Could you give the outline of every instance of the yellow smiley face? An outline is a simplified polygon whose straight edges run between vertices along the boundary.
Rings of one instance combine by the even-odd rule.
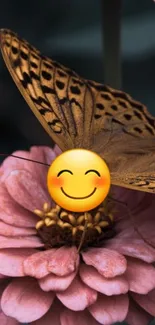
[[[54,160],[49,169],[47,177],[47,182],[48,190],[51,196],[56,203],[63,208],[70,211],[77,212],[84,212],[93,209],[102,203],[109,191],[110,187],[110,173],[108,168],[106,164],[102,158],[95,153],[91,151],[83,149],[75,149],[64,152],[60,155]]]

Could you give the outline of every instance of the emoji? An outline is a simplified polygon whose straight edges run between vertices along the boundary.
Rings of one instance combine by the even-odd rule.
[[[100,156],[93,152],[88,150],[82,149],[73,149],[64,152],[57,157],[53,162],[48,170],[47,181],[48,190],[52,198],[58,205],[67,210],[74,212],[85,212],[95,208],[103,202],[107,195],[109,191],[110,187],[110,173],[108,168],[104,160]]]

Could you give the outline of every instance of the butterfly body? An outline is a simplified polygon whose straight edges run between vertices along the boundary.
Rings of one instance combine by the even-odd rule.
[[[112,184],[153,193],[155,190],[155,118],[151,116],[144,105],[132,99],[130,95],[93,81],[83,79],[76,73],[51,59],[41,55],[39,51],[32,46],[26,41],[19,38],[16,34],[9,30],[3,29],[0,32],[0,45],[3,57],[8,68],[18,88],[32,110],[50,136],[63,151],[75,148],[82,148],[91,150],[97,153],[105,160],[109,167],[111,174]]]

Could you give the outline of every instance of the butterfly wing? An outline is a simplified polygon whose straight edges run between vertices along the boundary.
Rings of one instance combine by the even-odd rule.
[[[34,113],[48,133],[63,151],[69,149],[76,147],[88,147],[88,135],[90,131],[92,121],[93,101],[92,95],[87,83],[74,72],[71,70],[48,58],[41,55],[39,51],[32,46],[26,41],[21,39],[14,33],[12,31],[3,29],[4,30],[0,30],[0,44],[3,57],[8,68],[15,82],[21,93]],[[89,103],[87,112],[85,113],[84,109],[86,102]]]
[[[1,50],[7,66],[17,86],[30,107],[45,129],[62,150],[81,147],[93,150],[102,156],[106,161],[110,169],[113,184],[149,192],[154,192],[155,184],[155,120],[148,112],[145,106],[133,100],[128,94],[97,83],[92,81],[87,81],[79,77],[75,72],[44,56],[26,41],[21,39],[14,33],[8,30],[0,30],[0,36]]]
[[[93,90],[97,94],[98,100],[96,104],[96,126],[94,123],[94,132],[95,136],[91,149],[95,151],[103,157],[107,163],[111,172],[112,185],[113,184],[130,188],[153,193],[155,190],[155,118],[151,116],[144,105],[134,100],[126,93],[112,89],[112,88],[94,83],[91,82]]]
[[[118,185],[129,188],[143,191],[153,193],[155,193],[155,141],[152,142],[152,146],[153,147],[149,148],[150,141],[148,139],[148,146],[145,147],[145,145],[142,140],[142,142],[134,144],[135,152],[131,150],[126,148],[121,153],[120,158],[120,164],[115,158],[115,166],[113,167],[113,171],[111,175],[113,184]],[[139,151],[139,147],[143,148],[143,144],[145,148],[143,153]],[[137,151],[135,150],[137,146]]]

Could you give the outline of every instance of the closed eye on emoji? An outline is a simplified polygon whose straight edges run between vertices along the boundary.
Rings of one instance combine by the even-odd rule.
[[[97,173],[96,174],[100,177],[101,177],[100,173],[96,170],[92,169],[88,170],[85,172],[85,175],[91,172]]]
[[[73,175],[72,171],[71,171],[67,169],[63,169],[65,170],[61,170],[57,175],[58,178],[62,173],[67,172]]]

